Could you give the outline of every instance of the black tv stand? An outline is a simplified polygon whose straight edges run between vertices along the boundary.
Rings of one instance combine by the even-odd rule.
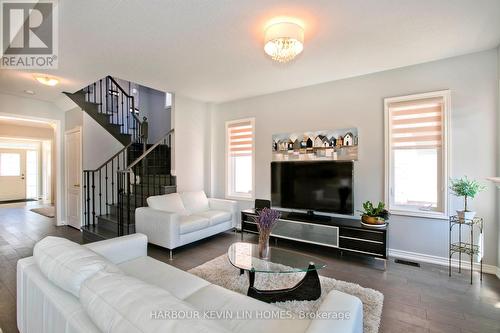
[[[330,216],[320,215],[315,214],[314,211],[310,210],[306,212],[308,213],[294,212],[290,212],[287,216],[294,219],[301,221],[308,221],[312,222],[320,220],[321,221],[330,221],[331,217]]]
[[[336,248],[342,252],[350,252],[379,259],[384,261],[384,268],[387,260],[388,230],[388,226],[382,228],[366,227],[362,225],[360,219],[354,219],[313,214],[284,211],[280,211],[281,216],[273,230],[271,236],[284,239],[334,248]],[[257,214],[255,208],[241,211],[241,233],[242,241],[244,232],[255,233],[259,233],[255,221]]]

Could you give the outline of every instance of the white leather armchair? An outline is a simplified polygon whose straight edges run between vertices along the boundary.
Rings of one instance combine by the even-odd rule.
[[[172,250],[180,246],[235,228],[239,218],[238,202],[229,200],[211,198],[207,198],[203,191],[177,193],[148,197],[147,202],[149,207],[136,208],[136,232],[146,234],[150,243],[170,249],[170,256],[172,256]]]

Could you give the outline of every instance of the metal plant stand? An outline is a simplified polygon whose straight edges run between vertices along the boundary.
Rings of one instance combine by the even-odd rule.
[[[481,244],[474,244],[474,228],[476,225],[479,229],[480,239],[482,239],[483,231],[483,219],[479,217],[476,217],[472,219],[464,219],[455,215],[449,218],[449,276],[451,276],[452,267],[451,266],[452,258],[453,254],[458,253],[459,257],[458,272],[461,273],[462,253],[468,255],[470,258],[470,283],[473,284],[473,270],[474,256],[478,254],[480,261],[480,279],[482,282],[482,265],[483,257],[481,248]],[[469,228],[470,237],[469,242],[462,240],[462,226]],[[452,242],[452,231],[455,226],[458,226],[458,242]]]

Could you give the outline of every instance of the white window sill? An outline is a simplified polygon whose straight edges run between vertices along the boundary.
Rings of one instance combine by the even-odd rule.
[[[254,198],[252,197],[244,196],[230,195],[226,195],[225,198],[229,200],[247,201],[254,201]]]
[[[444,220],[448,221],[449,220],[449,216],[443,213],[437,212],[414,211],[401,210],[393,209],[388,210],[392,214],[390,215],[401,216],[415,217],[431,219]]]

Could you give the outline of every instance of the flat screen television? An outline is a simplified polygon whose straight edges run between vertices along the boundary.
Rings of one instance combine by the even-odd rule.
[[[343,214],[353,214],[353,161],[297,161],[295,162],[271,162],[271,200],[274,207]]]

